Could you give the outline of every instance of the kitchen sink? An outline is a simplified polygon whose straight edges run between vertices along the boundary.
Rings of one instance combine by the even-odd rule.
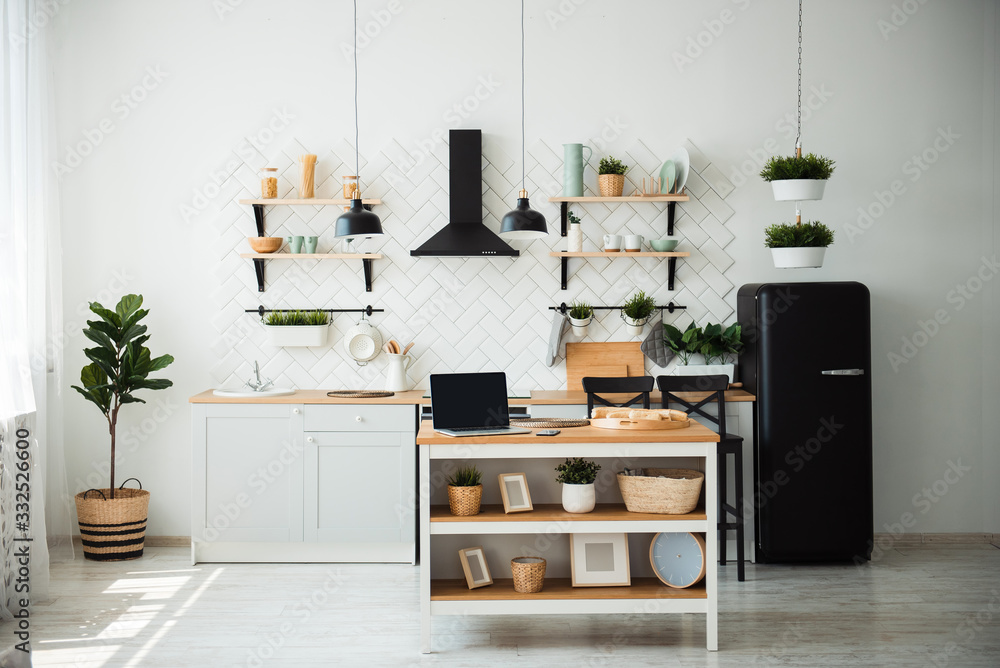
[[[246,388],[242,388],[237,390],[215,389],[212,394],[219,397],[242,398],[267,397],[280,396],[294,394],[295,390],[291,389],[277,388],[272,388],[261,391],[256,391]]]

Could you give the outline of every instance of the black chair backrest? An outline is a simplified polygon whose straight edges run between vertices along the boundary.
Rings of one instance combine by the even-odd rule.
[[[588,407],[587,416],[592,416],[595,401],[610,407],[626,407],[641,401],[645,409],[650,409],[650,393],[653,389],[654,381],[653,376],[638,376],[634,377],[582,377],[583,390],[587,392]],[[622,403],[612,403],[599,394],[619,394],[621,393],[637,393],[632,398]]]
[[[670,402],[680,407],[692,417],[701,417],[717,425],[720,435],[726,435],[725,398],[725,391],[728,387],[729,379],[727,375],[694,375],[690,376],[658,376],[655,381],[661,393],[661,408],[669,408]],[[679,397],[678,393],[710,393],[701,400]],[[703,409],[712,402],[718,402],[718,415],[712,415]]]

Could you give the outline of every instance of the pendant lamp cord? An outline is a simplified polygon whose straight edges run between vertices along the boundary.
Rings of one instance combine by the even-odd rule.
[[[798,35],[798,71],[797,102],[797,132],[795,146],[797,155],[801,155],[801,109],[802,87],[802,28],[803,24],[802,19],[802,0],[799,0]]]
[[[357,192],[356,196],[360,199],[361,188],[359,154],[359,125],[358,102],[358,57],[357,42],[357,0],[354,0],[354,80],[354,96],[356,136],[355,142],[356,156]]]
[[[525,160],[525,46],[524,15],[524,0],[521,0],[521,109],[522,143],[522,190],[525,190],[525,173],[526,169]]]

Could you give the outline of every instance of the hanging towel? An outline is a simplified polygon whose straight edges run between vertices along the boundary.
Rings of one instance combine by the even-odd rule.
[[[640,348],[644,355],[660,367],[665,367],[670,359],[674,354],[666,344],[664,340],[664,330],[660,322],[654,321],[653,326],[649,334],[642,343]]]
[[[549,367],[553,366],[559,357],[562,339],[570,329],[570,323],[568,318],[565,314],[555,311],[554,314],[554,319],[550,335],[547,358],[546,362]]]

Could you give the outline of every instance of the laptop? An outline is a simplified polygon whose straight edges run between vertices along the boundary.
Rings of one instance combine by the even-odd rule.
[[[530,429],[511,427],[509,421],[506,375],[502,372],[433,374],[430,378],[433,427],[436,432],[453,437],[469,436],[500,435],[531,433]]]

